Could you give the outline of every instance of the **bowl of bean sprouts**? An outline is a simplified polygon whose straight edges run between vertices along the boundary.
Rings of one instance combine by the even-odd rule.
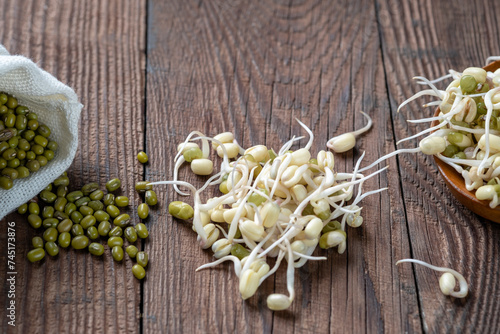
[[[496,100],[500,99],[500,60],[496,60],[481,68],[468,68],[461,73],[450,71],[450,76],[454,79],[440,98],[440,103],[435,113],[431,126],[437,128],[434,132],[443,131],[447,138],[445,150],[434,155],[437,166],[440,173],[451,192],[461,204],[480,216],[496,223],[500,223],[500,152],[496,148],[496,140],[500,138],[500,104]],[[449,123],[442,127],[443,119],[448,114],[454,114],[448,118]]]

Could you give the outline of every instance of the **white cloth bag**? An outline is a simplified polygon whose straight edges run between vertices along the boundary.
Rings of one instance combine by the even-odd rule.
[[[10,55],[4,46],[0,44],[0,92],[5,92],[17,98],[20,104],[27,107],[38,114],[40,123],[46,124],[51,130],[50,139],[56,141],[59,146],[55,154],[55,158],[37,172],[31,174],[28,178],[14,180],[14,186],[9,190],[0,189],[0,219],[24,203],[34,197],[59,176],[70,166],[75,156],[78,144],[78,124],[82,107],[75,92],[69,87],[59,81],[50,74],[40,68],[31,60],[22,56]]]

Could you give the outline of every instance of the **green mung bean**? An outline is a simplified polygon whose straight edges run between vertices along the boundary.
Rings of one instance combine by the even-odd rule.
[[[119,261],[118,262],[123,260],[124,252],[122,247],[120,246],[114,246],[112,249],[112,256],[115,261]]]
[[[71,245],[73,248],[78,250],[83,249],[87,247],[89,243],[89,240],[87,236],[82,235],[78,235],[73,238],[71,242]]]
[[[93,242],[88,246],[89,251],[92,255],[99,256],[103,255],[104,251],[104,246],[99,243]]]
[[[66,248],[70,245],[72,239],[71,238],[71,234],[68,232],[63,232],[59,235],[58,239],[58,243],[61,247]]]
[[[59,248],[55,242],[50,241],[45,244],[45,249],[47,253],[51,256],[56,256],[59,252]]]
[[[111,192],[115,191],[119,189],[121,185],[121,183],[120,179],[116,178],[115,179],[109,180],[106,184],[106,189],[110,192]]]
[[[141,266],[137,264],[135,264],[132,268],[133,275],[138,279],[140,280],[144,278],[146,274],[145,269]]]
[[[137,234],[139,238],[144,239],[148,237],[149,233],[145,224],[141,223],[140,223],[136,225],[135,228],[137,232]]]
[[[126,251],[130,258],[135,258],[138,252],[138,251],[137,247],[133,245],[130,245],[126,247]]]
[[[43,248],[44,246],[44,242],[42,238],[38,236],[32,238],[32,244],[34,248]]]
[[[39,261],[43,259],[45,255],[45,252],[43,248],[38,248],[31,250],[27,255],[28,260],[33,263]]]

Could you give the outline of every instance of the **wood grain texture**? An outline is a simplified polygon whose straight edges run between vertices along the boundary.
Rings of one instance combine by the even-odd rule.
[[[300,119],[313,130],[316,138],[313,153],[325,148],[325,142],[333,135],[362,127],[364,120],[357,110],[365,110],[376,119],[376,130],[363,137],[356,152],[338,156],[337,171],[352,171],[354,160],[366,149],[368,162],[394,149],[381,55],[374,3],[366,1],[343,2],[333,6],[324,1],[256,2],[171,2],[151,1],[149,7],[147,96],[147,147],[152,160],[146,171],[148,180],[159,180],[173,173],[173,162],[161,153],[174,157],[176,147],[193,129],[212,135],[225,131],[234,131],[236,139],[245,146],[264,143],[270,147],[278,148],[293,135],[303,133],[294,118]],[[364,204],[367,224],[363,231],[349,231],[348,250],[342,257],[334,252],[317,252],[330,256],[326,262],[311,262],[298,272],[296,286],[297,297],[290,310],[282,313],[271,313],[264,304],[269,293],[287,291],[283,270],[263,285],[256,296],[244,303],[239,297],[238,282],[229,265],[196,273],[197,266],[212,260],[210,251],[201,251],[195,245],[195,237],[190,228],[166,215],[154,215],[149,250],[159,262],[149,277],[166,276],[159,280],[146,280],[144,288],[144,331],[257,332],[371,332],[376,329],[398,332],[400,328],[415,332],[421,331],[414,285],[400,291],[394,264],[394,253],[409,256],[409,243],[401,203],[396,166],[389,173],[370,183],[372,187],[391,186],[390,192],[367,199]],[[177,197],[168,187],[162,195],[160,211],[166,212],[166,204]],[[183,179],[201,185],[201,180],[191,175],[186,168],[180,172]],[[344,25],[343,17],[350,17],[349,28]]]
[[[121,177],[123,193],[131,196],[133,203],[139,203],[132,186],[137,179],[142,179],[143,168],[135,158],[135,153],[143,148],[143,118],[145,74],[145,19],[146,9],[144,1],[1,1],[0,40],[11,53],[26,55],[63,82],[74,88],[84,106],[80,123],[78,154],[68,172],[74,188],[95,180],[103,184],[111,177]],[[39,234],[29,227],[24,218],[12,213],[1,222],[1,236],[5,236],[6,221],[15,221],[17,225],[17,319],[16,328],[10,328],[5,321],[5,303],[9,301],[2,294],[0,332],[37,333],[94,333],[138,332],[140,325],[140,285],[131,274],[131,262],[115,263],[108,252],[100,260],[85,252],[62,250],[56,258],[48,257],[40,263],[32,264],[25,260],[31,245],[31,238]],[[0,276],[3,285],[6,277],[4,268],[6,249],[5,241],[0,243],[2,269]]]
[[[256,1],[190,0],[61,1],[53,0],[0,0],[0,40],[10,51],[30,57],[57,78],[73,87],[85,106],[80,125],[78,154],[68,173],[76,187],[95,180],[103,183],[113,176],[122,178],[124,192],[132,198],[132,212],[141,199],[132,189],[136,180],[171,180],[176,147],[193,129],[211,135],[230,130],[244,147],[262,143],[277,149],[294,135],[304,135],[296,117],[312,129],[315,136],[313,155],[323,148],[330,137],[362,127],[366,121],[357,111],[366,111],[374,120],[373,128],[359,138],[355,151],[336,156],[335,169],[349,172],[364,151],[364,165],[400,147],[416,147],[417,140],[395,145],[396,141],[425,129],[425,125],[409,125],[405,120],[424,116],[420,100],[397,113],[397,105],[420,89],[411,78],[416,75],[438,77],[451,68],[459,70],[471,65],[482,66],[487,55],[500,55],[499,24],[500,3],[483,0],[466,2],[391,0],[260,0]],[[388,171],[366,183],[366,188],[388,187],[387,191],[362,200],[364,225],[356,230],[349,227],[346,253],[317,250],[314,255],[327,255],[327,261],[311,261],[295,273],[296,298],[289,311],[273,313],[266,308],[266,298],[272,292],[286,292],[285,268],[264,282],[255,296],[243,302],[231,264],[195,273],[196,267],[213,260],[212,252],[200,250],[190,224],[173,219],[168,213],[167,203],[180,197],[168,186],[156,187],[159,201],[147,221],[151,236],[142,246],[151,255],[146,278],[141,284],[130,274],[131,262],[116,264],[109,254],[98,260],[83,252],[67,251],[34,265],[24,259],[35,232],[15,213],[0,221],[0,333],[138,332],[143,333],[420,333],[462,332],[491,333],[500,332],[500,225],[487,222],[464,208],[451,196],[430,157],[406,154],[387,160]],[[15,330],[5,323],[6,301],[6,221],[16,221],[18,312]],[[460,271],[470,284],[470,294],[464,301],[446,297],[439,292],[437,272],[408,264],[395,267],[396,260],[412,257]],[[204,179],[194,176],[185,165],[179,177],[198,186]],[[146,166],[139,165],[134,155],[145,148],[151,160]]]
[[[413,272],[417,278],[419,309],[424,331],[432,332],[498,332],[500,324],[498,314],[500,290],[499,275],[500,227],[496,224],[490,223],[467,210],[448,191],[431,158],[421,155],[399,155],[398,162],[404,196],[404,204],[413,257],[440,266],[451,267],[464,274],[470,286],[470,295],[463,301],[443,297],[435,286],[440,275],[421,267],[401,266],[398,270],[403,277]],[[423,75],[430,78],[436,78],[446,73],[450,67],[460,71],[469,66],[482,66],[487,56],[500,54],[500,47],[497,36],[499,23],[495,16],[500,10],[499,3],[480,1],[450,5],[429,1],[414,2],[410,1],[380,1],[378,17],[381,34],[383,55],[395,135],[397,140],[425,129],[425,124],[420,126],[406,125],[405,120],[433,114],[433,109],[421,109],[422,99],[403,109],[400,114],[396,113],[397,105],[420,89],[411,79],[414,75]],[[418,142],[414,141],[400,146],[405,147],[415,147]]]

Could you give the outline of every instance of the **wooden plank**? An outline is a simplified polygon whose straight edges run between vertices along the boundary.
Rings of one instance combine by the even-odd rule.
[[[303,133],[295,118],[310,126],[316,137],[314,153],[323,148],[328,137],[361,127],[366,122],[356,111],[364,110],[374,117],[374,128],[360,138],[354,152],[336,156],[336,169],[349,172],[362,151],[366,151],[366,163],[395,149],[395,141],[426,127],[406,125],[406,119],[421,116],[417,102],[397,115],[396,106],[419,88],[410,79],[416,73],[436,78],[450,67],[460,69],[471,64],[481,65],[486,56],[498,53],[498,4],[479,0],[465,4],[430,1],[413,2],[356,0],[331,2],[325,1],[148,1],[147,22],[145,1],[65,2],[0,1],[1,40],[11,52],[24,54],[74,88],[85,105],[81,120],[79,152],[69,173],[74,185],[119,176],[135,206],[141,201],[132,189],[137,179],[163,180],[172,178],[174,147],[193,129],[212,135],[231,130],[244,146],[263,143],[279,148],[291,135]],[[169,188],[157,188],[160,202],[147,221],[152,235],[144,245],[151,258],[141,297],[141,286],[130,274],[131,261],[117,265],[108,254],[102,261],[73,251],[64,251],[55,259],[48,258],[38,264],[27,264],[25,258],[34,231],[14,213],[0,222],[0,263],[6,263],[6,222],[16,221],[17,247],[18,327],[12,330],[2,320],[0,332],[299,332],[497,332],[500,325],[498,313],[500,228],[473,215],[451,198],[430,159],[421,155],[406,155],[390,159],[388,172],[367,183],[365,188],[390,187],[387,192],[363,200],[365,224],[357,230],[348,229],[348,249],[342,256],[332,251],[317,251],[314,255],[328,255],[327,262],[310,262],[296,273],[296,299],[289,311],[271,313],[265,303],[268,293],[286,291],[284,269],[263,284],[255,297],[242,302],[231,265],[195,273],[196,267],[213,259],[210,251],[200,251],[190,226],[169,217],[166,203],[179,197]],[[412,257],[461,270],[471,285],[471,294],[464,302],[443,296],[436,285],[439,275],[429,270],[408,265],[395,268],[395,260]],[[145,146],[151,158],[145,170],[135,161],[135,153]],[[148,27],[147,89],[145,94],[145,23]],[[182,178],[197,185],[203,184],[184,167],[181,172]],[[5,319],[6,299],[1,300],[0,318]],[[6,295],[8,285],[2,284],[1,296]],[[0,281],[5,282],[6,272],[0,270]],[[400,145],[407,148],[417,144],[413,142]],[[143,119],[144,99],[148,105]]]
[[[442,295],[437,286],[439,274],[421,267],[401,266],[398,270],[402,277],[402,287],[412,281],[411,273],[416,273],[420,313],[424,330],[431,332],[497,332],[500,325],[498,310],[500,289],[499,272],[500,225],[488,222],[470,212],[451,196],[437,172],[432,159],[421,155],[403,155],[398,158],[401,177],[408,228],[411,240],[411,253],[413,257],[436,265],[454,268],[464,275],[470,286],[470,295],[464,300],[456,300]],[[408,126],[404,120],[419,118],[434,112],[421,110],[423,100],[413,103],[400,114],[395,113],[398,104],[420,89],[411,79],[414,75],[423,75],[430,78],[435,78],[447,73],[449,67],[460,71],[469,66],[482,66],[487,56],[500,54],[499,39],[495,37],[499,30],[499,24],[496,14],[500,8],[497,2],[479,1],[463,3],[453,3],[429,1],[380,1],[377,15],[381,32],[383,56],[396,139],[400,139],[425,129],[426,125]],[[414,147],[418,142],[414,141],[400,147]]]
[[[307,124],[315,133],[316,141],[313,151],[317,153],[331,136],[363,126],[365,121],[356,111],[363,109],[375,118],[375,128],[360,139],[357,151],[337,156],[337,170],[350,171],[363,150],[367,151],[366,162],[394,150],[392,129],[374,5],[367,1],[343,2],[333,6],[327,1],[275,2],[230,2],[150,1],[148,9],[147,148],[151,158],[146,174],[148,181],[172,179],[175,148],[192,130],[199,130],[209,135],[231,130],[244,146],[263,143],[278,148],[293,135],[302,133],[295,116]],[[349,229],[347,254],[339,255],[334,251],[317,251],[318,255],[328,255],[328,261],[310,263],[296,273],[296,299],[289,311],[272,313],[266,308],[265,299],[270,292],[286,292],[285,271],[279,271],[275,279],[264,283],[255,297],[244,302],[239,298],[238,283],[230,266],[194,273],[198,266],[212,260],[211,252],[199,250],[189,225],[173,220],[167,213],[167,203],[180,197],[169,188],[159,190],[160,204],[151,218],[151,241],[146,247],[156,262],[150,269],[144,287],[144,332],[153,332],[326,332],[421,331],[416,288],[405,276],[406,288],[400,289],[399,275],[394,266],[394,258],[409,257],[409,243],[396,164],[387,173],[368,184],[372,187],[390,186],[389,192],[364,200],[366,225],[357,231]],[[181,169],[181,178],[199,186],[203,183],[185,168]],[[345,25],[344,17],[349,17],[349,26]]]
[[[129,195],[135,206],[139,199],[132,187],[136,180],[142,178],[143,169],[134,156],[144,145],[142,133],[143,127],[145,48],[145,14],[146,6],[144,1],[76,1],[64,2],[48,0],[44,1],[1,1],[0,39],[11,53],[22,54],[32,59],[63,82],[73,87],[84,105],[80,125],[78,154],[68,172],[73,186],[77,187],[94,180],[103,184],[111,177],[121,177],[123,193]],[[140,326],[140,284],[131,274],[131,261],[116,264],[107,251],[103,259],[93,258],[89,253],[64,250],[55,258],[47,258],[40,263],[32,264],[25,259],[33,236],[40,234],[29,227],[24,218],[13,213],[0,222],[0,235],[4,239],[6,222],[15,221],[17,225],[17,303],[16,329],[8,327],[5,321],[6,309],[2,300],[0,332],[38,333],[137,332]],[[5,263],[6,245],[3,239],[0,243],[1,264]],[[5,283],[5,272],[2,268],[0,280]]]

